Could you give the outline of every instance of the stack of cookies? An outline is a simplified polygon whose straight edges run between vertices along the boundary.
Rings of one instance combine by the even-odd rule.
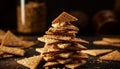
[[[78,67],[86,63],[85,58],[89,58],[88,57],[86,54],[82,53],[81,54],[81,50],[83,50],[87,48],[80,44],[83,43],[88,43],[88,42],[82,39],[78,38],[76,38],[76,34],[79,30],[80,29],[76,27],[69,22],[73,22],[78,20],[78,19],[69,14],[65,12],[64,12],[60,14],[56,19],[52,21],[52,27],[49,28],[48,31],[46,31],[44,36],[43,37],[39,37],[38,40],[46,43],[45,44],[45,45],[41,52],[41,54],[43,58],[46,62],[44,65],[44,67],[52,67],[60,65],[62,65],[68,68],[72,68],[73,69]]]

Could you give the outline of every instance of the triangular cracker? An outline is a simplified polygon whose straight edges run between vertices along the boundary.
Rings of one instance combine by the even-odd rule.
[[[98,45],[109,46],[120,47],[120,44],[118,43],[111,43],[107,41],[99,40],[101,41],[94,41],[93,44]]]
[[[111,49],[93,49],[89,50],[83,50],[80,52],[85,53],[93,56],[97,56],[103,54],[108,53],[112,51]]]
[[[2,41],[2,44],[0,45],[12,46],[16,46],[23,47],[24,48],[29,47],[35,44],[34,42],[26,41],[24,41],[20,39],[11,32],[9,31],[8,30],[4,37]]]
[[[68,36],[56,35],[46,35],[42,36],[45,38],[52,39],[61,40],[73,42],[84,43],[90,43],[88,41],[78,38],[73,38]]]
[[[2,41],[2,45],[17,46],[21,46],[21,39],[20,41],[18,37],[17,39],[17,35],[16,37],[12,32],[8,31],[7,32],[4,37]]]
[[[38,40],[42,42],[44,42],[48,44],[60,42],[61,41],[49,38],[43,37],[39,37]]]
[[[52,23],[56,23],[67,22],[71,22],[79,20],[75,17],[65,12],[62,12],[57,18],[52,21]]]
[[[103,41],[108,41],[110,43],[120,43],[120,38],[103,38]]]
[[[41,61],[42,61],[42,57],[40,55],[38,56],[34,56],[27,58],[22,59],[17,61],[17,63],[18,63],[31,69],[36,69],[36,68]]]
[[[99,59],[103,60],[107,60],[116,61],[120,61],[120,52],[116,50],[112,52],[107,54],[100,57]]]
[[[6,53],[17,55],[22,56],[24,56],[25,51],[23,49],[10,47],[2,46],[0,46],[0,50]]]
[[[79,38],[73,38],[73,39],[69,41],[73,42],[82,43],[87,43],[88,45],[89,42],[83,39]]]

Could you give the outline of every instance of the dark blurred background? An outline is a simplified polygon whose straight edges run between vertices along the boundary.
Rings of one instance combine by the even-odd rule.
[[[98,12],[102,10],[109,10],[114,11],[116,2],[115,0],[44,0],[46,4],[47,8],[47,30],[50,27],[51,23],[52,20],[58,16],[61,12],[65,11],[69,13],[72,13],[73,11],[82,12],[86,15],[88,21],[89,22],[85,24],[88,26],[84,26],[86,27],[81,31],[83,35],[84,34],[94,34],[95,32],[93,26],[92,20],[94,15]],[[8,29],[12,30],[16,30],[17,26],[17,16],[16,14],[17,10],[16,12],[17,2],[19,0],[1,0],[0,5],[0,28],[3,29],[8,30]],[[119,15],[118,11],[117,13],[114,14]],[[117,16],[117,17],[119,21],[119,16]],[[118,32],[117,33],[118,35]]]

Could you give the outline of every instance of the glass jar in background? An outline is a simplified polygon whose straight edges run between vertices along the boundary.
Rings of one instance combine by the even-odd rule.
[[[93,18],[93,23],[96,34],[116,34],[119,32],[115,30],[118,30],[119,26],[119,23],[114,12],[110,10],[101,10],[103,11],[99,11],[98,14],[97,12]]]
[[[26,33],[24,34],[29,33],[43,33],[46,29],[46,6],[45,1],[40,1],[42,0],[38,1],[40,0],[19,0],[17,7],[17,28],[18,32],[22,33]]]

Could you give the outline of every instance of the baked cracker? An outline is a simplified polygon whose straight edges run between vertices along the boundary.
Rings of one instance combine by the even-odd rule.
[[[98,59],[102,60],[107,60],[116,61],[120,61],[120,52],[116,50],[112,52],[102,56]]]
[[[9,31],[7,31],[7,32],[3,38],[1,45],[12,46],[16,46],[25,48],[28,47],[32,46],[36,43],[28,41],[24,41],[20,39],[11,32]]]
[[[42,61],[42,57],[40,55],[38,56],[34,56],[27,58],[22,59],[17,61],[17,63],[18,63],[31,69],[36,69],[36,68],[41,61]]]
[[[0,50],[6,53],[17,55],[22,56],[24,56],[25,51],[23,49],[10,47],[2,46],[0,46]]]
[[[120,47],[120,44],[118,43],[111,43],[107,41],[99,40],[101,41],[94,41],[93,44],[98,45],[109,46]]]
[[[112,49],[93,49],[89,50],[83,50],[80,52],[85,53],[93,56],[97,56],[103,54],[108,53],[112,51]]]
[[[110,43],[120,43],[120,38],[103,38],[103,41],[108,41]]]
[[[71,22],[79,20],[75,17],[65,12],[62,12],[57,18],[52,21],[52,23],[56,23],[67,22]]]
[[[44,35],[45,38],[53,39],[60,40],[68,40],[72,39],[72,37],[59,35]]]
[[[49,38],[43,37],[38,37],[38,40],[42,42],[44,42],[48,44],[60,42],[61,41]]]

